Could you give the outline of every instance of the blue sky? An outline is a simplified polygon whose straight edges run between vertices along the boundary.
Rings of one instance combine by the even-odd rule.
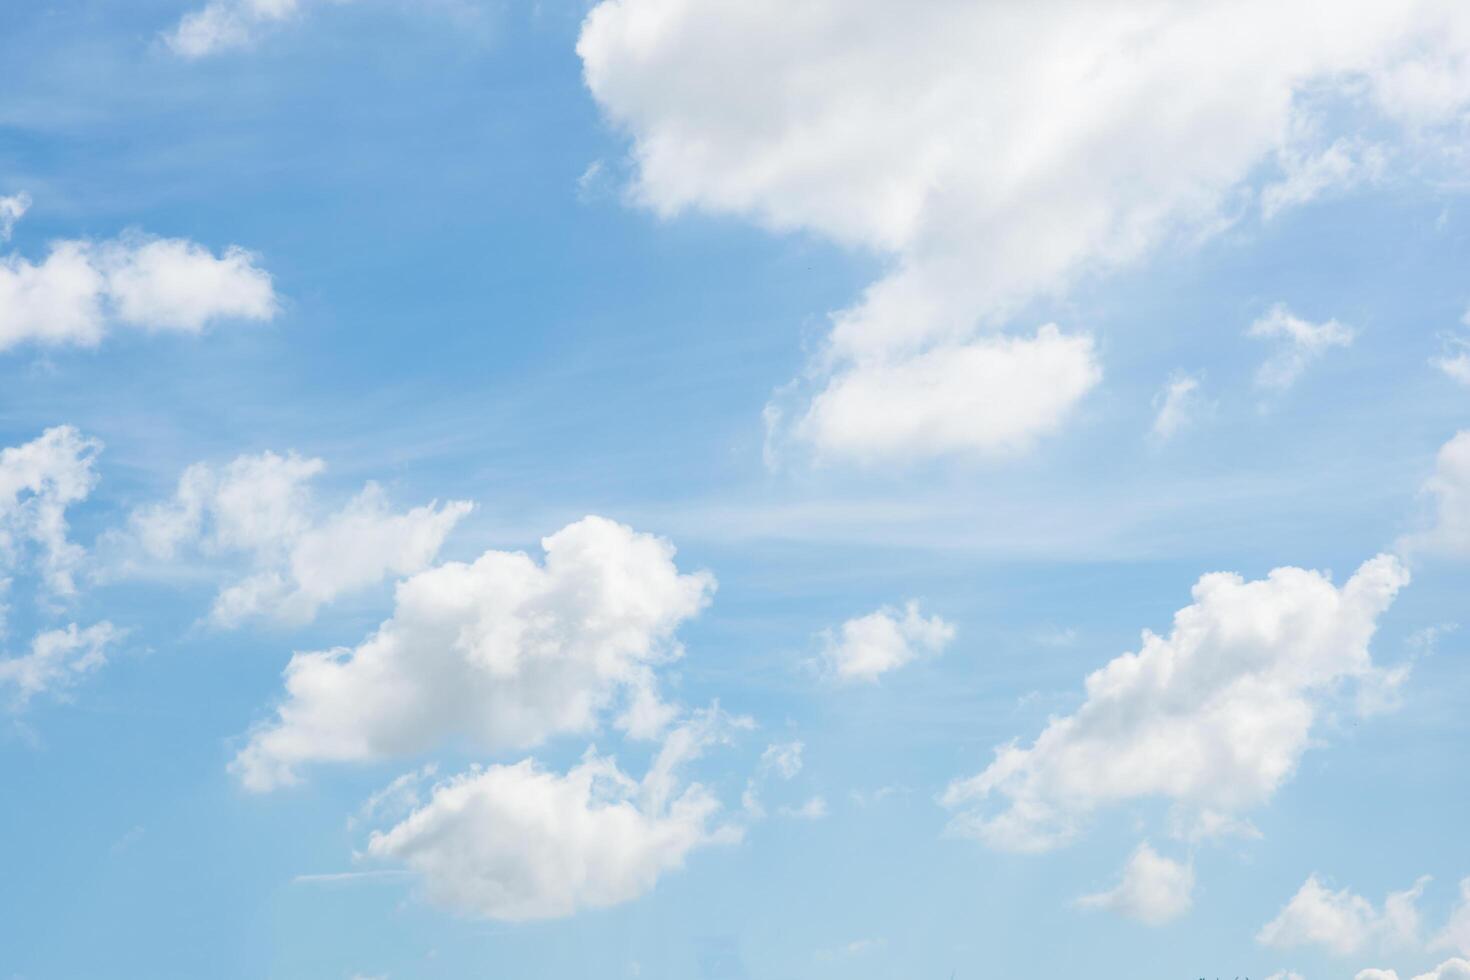
[[[1470,975],[1469,676],[1462,599],[1470,582],[1469,340],[1470,19],[1455,2],[1345,3],[1329,32],[1307,4],[1048,4],[485,0],[69,0],[0,11],[0,701],[0,977],[561,978],[1267,977],[1455,980]]]

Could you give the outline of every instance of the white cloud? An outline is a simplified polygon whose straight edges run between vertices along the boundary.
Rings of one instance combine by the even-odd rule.
[[[74,578],[85,551],[68,539],[67,508],[86,499],[98,481],[93,464],[102,444],[81,435],[73,426],[59,426],[45,430],[41,436],[25,444],[0,450],[0,581],[34,554],[45,587],[52,595],[66,597],[76,593]]]
[[[1440,964],[1429,972],[1415,975],[1414,980],[1470,980],[1470,960],[1455,958]],[[1353,980],[1398,980],[1399,976],[1395,970],[1370,968],[1358,972]]]
[[[1301,975],[1292,971],[1285,971],[1283,970],[1271,975],[1267,980],[1306,980]]]
[[[795,424],[792,435],[824,458],[844,458],[870,463],[957,453],[1014,453],[1027,449],[1040,437],[1058,429],[1082,399],[1102,378],[1091,336],[1062,334],[1055,325],[1046,325],[1032,337],[990,338],[934,348],[911,357],[860,364],[835,375],[813,399],[805,414]]]
[[[1456,382],[1470,386],[1470,340],[1463,333],[1457,334],[1451,333],[1443,338],[1444,352],[1438,357],[1431,359],[1430,363]],[[1461,317],[1461,326],[1470,327],[1470,310]]]
[[[130,515],[126,531],[113,537],[113,543],[136,555],[129,566],[169,564],[187,549],[212,557],[245,555],[254,571],[222,590],[213,604],[209,619],[218,626],[232,627],[259,615],[297,624],[312,619],[321,606],[342,595],[376,584],[387,577],[414,574],[430,565],[454,525],[473,509],[469,502],[432,503],[401,513],[391,512],[382,488],[371,482],[341,509],[318,517],[309,483],[326,468],[322,460],[270,453],[239,457],[221,468],[200,462],[184,470],[173,499],[137,509]]]
[[[1155,415],[1151,428],[1152,437],[1159,442],[1168,441],[1193,423],[1200,408],[1200,379],[1196,376],[1184,374],[1175,374],[1154,398]]]
[[[832,331],[806,379],[817,394],[845,388],[847,376],[894,379],[915,390],[883,399],[908,416],[910,403],[951,405],[937,395],[969,368],[945,372],[910,360],[930,350],[963,351],[979,332],[1000,327],[1032,299],[1061,293],[1079,279],[1138,261],[1166,242],[1188,243],[1226,228],[1262,179],[1277,183],[1264,202],[1271,212],[1374,170],[1357,131],[1315,133],[1306,121],[1328,118],[1365,131],[1385,119],[1421,128],[1453,120],[1470,101],[1470,10],[1456,0],[1338,3],[1328,28],[1311,0],[1248,0],[1226,6],[1123,0],[1021,4],[963,4],[940,0],[812,0],[796,8],[780,0],[712,4],[691,0],[601,0],[586,17],[578,44],[587,86],[610,120],[633,139],[634,199],[665,217],[692,210],[739,216],[776,231],[805,230],[887,259],[887,269],[852,306],[834,314]],[[976,398],[958,405],[979,435],[926,440],[905,456],[989,449],[997,412],[1016,430],[1021,409]],[[898,437],[885,424],[866,445],[858,428],[838,426],[843,441],[814,448],[867,456],[893,451]]]
[[[1451,949],[1470,957],[1470,877],[1460,882],[1460,902],[1453,911],[1447,924],[1434,940],[1433,947],[1439,949]]]
[[[1366,899],[1347,890],[1333,891],[1313,874],[1275,918],[1257,933],[1257,942],[1281,948],[1315,945],[1341,956],[1353,954],[1374,943],[1387,943],[1402,947],[1411,947],[1419,944],[1420,922],[1417,903],[1430,879],[1422,877],[1408,890],[1392,893],[1386,898],[1381,912]]]
[[[1459,432],[1441,447],[1437,455],[1435,472],[1422,487],[1422,494],[1432,502],[1433,520],[1428,529],[1405,536],[1400,542],[1400,548],[1410,552],[1424,552],[1456,557],[1470,556],[1470,429]]]
[[[1253,338],[1278,341],[1278,350],[1257,369],[1256,380],[1257,386],[1282,390],[1291,387],[1309,365],[1333,347],[1350,347],[1355,335],[1354,331],[1334,320],[1314,324],[1293,315],[1285,305],[1277,304],[1248,328],[1247,335]]]
[[[1381,555],[1365,563],[1341,589],[1319,572],[1290,567],[1274,569],[1264,580],[1248,581],[1233,573],[1208,573],[1193,587],[1193,603],[1178,612],[1167,637],[1144,631],[1140,651],[1120,656],[1086,678],[1086,702],[1073,714],[1053,719],[1029,748],[1013,742],[997,749],[994,761],[981,774],[951,783],[940,802],[957,811],[949,830],[1007,850],[1042,851],[1072,840],[1093,810],[1135,799],[1164,797],[1185,808],[1234,815],[1265,803],[1292,774],[1310,744],[1319,708],[1345,681],[1377,682],[1368,646],[1378,619],[1410,577],[1394,557]]]
[[[741,833],[734,825],[712,826],[721,804],[700,784],[681,785],[677,772],[711,745],[726,739],[732,720],[714,709],[673,730],[646,777],[638,783],[623,773],[614,760],[591,751],[564,775],[543,770],[532,760],[474,770],[436,785],[429,801],[391,829],[371,835],[367,854],[400,863],[421,875],[426,896],[438,904],[483,917],[519,921],[567,916],[583,908],[602,908],[626,902],[649,892],[664,874],[682,867],[690,852],[702,846],[739,841]]]
[[[1356,137],[1340,137],[1321,147],[1320,127],[1317,121],[1306,115],[1299,115],[1293,120],[1294,134],[1278,151],[1277,160],[1282,173],[1282,178],[1261,188],[1260,199],[1262,217],[1268,220],[1284,210],[1306,204],[1333,190],[1346,190],[1362,182],[1375,180],[1383,174],[1388,162],[1385,148]]]
[[[22,192],[16,195],[6,196],[0,196],[0,241],[7,241],[11,237],[15,223],[19,221],[30,207],[31,200],[28,194]]]
[[[762,774],[773,772],[782,779],[790,781],[802,770],[804,745],[800,740],[786,743],[774,743],[767,746],[762,755],[759,770]]]
[[[825,632],[823,656],[827,668],[834,677],[843,682],[876,682],[883,674],[899,668],[923,655],[939,653],[952,641],[955,627],[936,615],[925,619],[920,613],[918,603],[910,600],[901,611],[888,607],[844,622],[836,634],[830,631]]]
[[[121,635],[121,631],[105,621],[83,629],[72,623],[66,628],[41,632],[33,638],[29,654],[20,656],[0,658],[0,689],[12,688],[12,708],[23,708],[38,694],[62,692],[106,663],[108,650]]]
[[[1108,891],[1082,897],[1076,902],[1080,908],[1110,910],[1151,926],[1163,925],[1184,915],[1191,908],[1195,874],[1191,865],[1169,859],[1158,854],[1147,842],[1142,842],[1132,854],[1116,887]]]
[[[654,668],[683,655],[673,632],[706,605],[716,584],[709,572],[679,573],[671,543],[602,518],[589,516],[542,540],[544,564],[521,552],[488,551],[473,563],[449,562],[413,576],[398,584],[394,615],[356,648],[295,654],[285,670],[286,695],[274,720],[255,731],[232,766],[248,788],[266,790],[296,781],[299,765],[321,761],[363,761],[417,753],[454,738],[488,750],[531,747],[554,735],[592,732],[602,713],[620,701],[626,709],[617,723],[635,737],[651,737],[670,715],[659,703]]]
[[[130,233],[101,243],[80,239],[53,241],[45,258],[37,264],[15,253],[0,256],[0,351],[22,344],[97,346],[112,327],[125,326],[146,330],[198,333],[216,320],[269,320],[278,309],[270,275],[257,265],[257,256],[233,245],[218,256],[196,242]],[[6,198],[0,208],[6,238],[11,225],[23,212],[29,198]]]
[[[211,0],[204,7],[186,14],[174,29],[165,35],[164,40],[175,53],[189,59],[201,58],[228,49],[247,46],[254,40],[261,28],[299,16],[302,0]]]
[[[818,795],[810,798],[800,806],[792,807],[783,807],[779,810],[780,815],[788,818],[809,821],[815,821],[823,819],[828,816],[829,812],[828,806],[824,797]]]

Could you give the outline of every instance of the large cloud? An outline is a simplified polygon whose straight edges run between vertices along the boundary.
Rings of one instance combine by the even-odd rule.
[[[1204,575],[1193,589],[1193,603],[1178,612],[1167,637],[1144,631],[1141,650],[1120,656],[1087,678],[1085,703],[1073,714],[1054,719],[1031,746],[1004,745],[983,773],[951,783],[941,799],[957,811],[950,830],[1004,849],[1035,851],[1056,847],[1075,836],[1092,810],[1133,799],[1163,797],[1202,815],[1236,814],[1266,802],[1292,773],[1311,741],[1320,703],[1344,680],[1378,685],[1384,678],[1372,663],[1368,645],[1378,619],[1410,577],[1395,558],[1382,555],[1368,561],[1339,589],[1322,573],[1289,567],[1275,569],[1264,580],[1248,581],[1230,572]]]
[[[314,505],[309,482],[326,468],[322,460],[270,453],[238,457],[222,468],[200,462],[184,470],[173,499],[134,510],[125,531],[112,540],[131,553],[130,566],[172,564],[184,551],[196,551],[210,557],[245,555],[254,571],[223,589],[215,600],[209,618],[217,625],[231,627],[258,615],[296,624],[311,619],[322,605],[343,594],[375,584],[386,577],[414,574],[430,565],[454,525],[472,509],[468,502],[431,503],[399,514],[390,510],[383,490],[372,482],[342,508],[322,515]]]
[[[1309,0],[1248,0],[1226,6],[1158,0],[1076,0],[1023,4],[869,0],[705,2],[701,0],[603,0],[588,14],[578,45],[587,85],[611,121],[633,138],[634,198],[663,216],[693,209],[744,217],[776,230],[804,230],[889,258],[889,269],[850,307],[835,314],[830,340],[811,369],[816,392],[843,388],[848,376],[885,378],[886,385],[860,384],[870,415],[913,415],[952,380],[908,361],[932,350],[964,351],[980,330],[1001,325],[1031,298],[1063,291],[1080,276],[1139,260],[1164,242],[1193,240],[1227,225],[1264,181],[1263,208],[1270,213],[1378,173],[1393,155],[1326,121],[1390,119],[1423,132],[1458,115],[1470,100],[1470,9],[1456,0],[1348,1],[1334,5],[1330,25]],[[909,450],[883,430],[868,444],[822,423],[819,406],[786,418],[822,454],[868,457]],[[980,434],[997,427],[990,413],[1015,416],[1022,409],[982,394],[950,407]],[[927,453],[990,450],[993,438],[944,439],[921,447]],[[1054,401],[1076,400],[1088,387],[1065,383]],[[1058,416],[1057,403],[1033,407],[1044,420]],[[1334,99],[1355,102],[1352,112],[1326,111]],[[1075,378],[1075,365],[1065,364],[1054,378]]]
[[[115,326],[197,333],[218,319],[268,320],[276,314],[277,300],[269,274],[257,265],[256,256],[234,245],[217,255],[194,241],[129,233],[119,238],[98,242],[81,239],[53,241],[45,258],[37,264],[17,254],[0,255],[0,351],[21,344],[95,346]],[[5,229],[24,212],[24,207],[6,210]]]
[[[565,774],[545,771],[532,760],[474,770],[437,784],[430,799],[394,827],[372,835],[367,849],[370,856],[403,864],[420,875],[428,898],[437,903],[479,916],[514,921],[567,916],[582,908],[601,908],[631,900],[651,890],[662,875],[681,866],[695,847],[739,840],[738,827],[711,825],[721,806],[701,784],[682,785],[678,771],[740,722],[714,709],[673,730],[643,780],[634,782],[612,760],[591,750]]]
[[[296,654],[285,671],[286,696],[274,720],[255,732],[233,765],[247,787],[263,790],[297,780],[297,767],[307,762],[368,760],[417,753],[454,738],[488,750],[533,746],[556,734],[592,732],[604,710],[621,703],[619,725],[635,735],[653,735],[668,722],[670,711],[658,698],[653,668],[682,655],[673,632],[706,605],[715,585],[709,573],[680,574],[670,543],[602,518],[589,516],[542,540],[544,564],[521,552],[488,551],[473,563],[448,562],[399,583],[394,615],[356,649]]]

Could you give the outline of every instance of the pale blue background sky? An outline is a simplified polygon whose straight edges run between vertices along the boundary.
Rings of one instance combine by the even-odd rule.
[[[274,322],[215,328],[198,337],[120,332],[95,350],[17,348],[0,354],[0,445],[18,445],[63,422],[103,441],[100,488],[71,514],[75,539],[87,545],[135,506],[169,492],[184,465],[270,449],[325,458],[324,494],[341,498],[375,478],[404,506],[434,498],[478,501],[444,551],[468,559],[488,547],[523,548],[583,513],[604,514],[675,541],[681,569],[710,568],[721,582],[714,604],[684,629],[676,695],[755,716],[763,729],[701,763],[700,774],[731,806],[768,739],[802,738],[807,768],[771,804],[826,796],[826,820],[761,822],[740,846],[701,849],[646,896],[615,908],[524,926],[479,922],[424,904],[402,878],[303,885],[294,875],[348,871],[361,840],[345,818],[408,764],[322,770],[306,787],[261,797],[244,794],[224,769],[244,734],[274,703],[289,653],[358,642],[391,608],[388,586],[331,606],[310,626],[217,632],[196,624],[213,591],[209,583],[105,582],[86,589],[78,614],[129,628],[122,651],[66,703],[38,700],[0,736],[0,976],[30,978],[623,977],[669,978],[1261,977],[1286,966],[1323,980],[1370,964],[1260,948],[1254,934],[1314,870],[1373,899],[1433,873],[1424,918],[1441,923],[1470,864],[1466,637],[1453,632],[1416,665],[1396,713],[1345,719],[1256,820],[1265,838],[1198,850],[1195,910],[1161,930],[1071,908],[1073,897],[1106,887],[1163,804],[1110,810],[1079,845],[1043,856],[997,854],[941,835],[947,816],[932,799],[952,777],[979,770],[1002,741],[1033,738],[1050,714],[1077,706],[1084,675],[1167,624],[1200,573],[1229,569],[1254,578],[1281,564],[1333,570],[1338,581],[1415,524],[1436,449],[1467,422],[1467,393],[1427,363],[1469,304],[1466,200],[1454,191],[1398,180],[1239,227],[1192,250],[1174,251],[1024,311],[1018,323],[1060,321],[1098,336],[1107,378],[1066,429],[1023,459],[767,471],[760,408],[880,264],[806,234],[772,235],[730,218],[659,219],[619,199],[626,140],[604,125],[579,76],[577,3],[487,4],[471,13],[417,17],[386,1],[322,9],[248,51],[187,63],[156,40],[184,9],[177,1],[8,3],[0,13],[0,194],[28,191],[35,202],[10,244],[33,257],[54,237],[111,236],[129,227],[257,251],[285,305]],[[821,629],[910,596],[958,627],[951,648],[870,688],[837,689],[812,675]],[[1314,321],[1335,317],[1361,332],[1264,405],[1250,380],[1265,351],[1243,329],[1278,300]],[[1384,618],[1374,654],[1389,665],[1410,656],[1415,631],[1462,619],[1465,568],[1428,563]],[[1146,439],[1154,392],[1177,369],[1201,371],[1216,408],[1187,438],[1159,448]],[[535,754],[550,766],[573,762],[588,740],[569,737]],[[583,194],[576,178],[597,159],[611,175]],[[18,603],[11,626],[20,637],[44,617]],[[849,796],[887,786],[903,790],[866,808]],[[863,938],[882,942],[859,957],[831,953]],[[438,753],[444,771],[489,758]],[[616,749],[638,771],[644,748]]]

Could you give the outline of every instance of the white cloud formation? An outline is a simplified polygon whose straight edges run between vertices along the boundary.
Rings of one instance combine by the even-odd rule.
[[[947,436],[908,450],[886,423],[866,443],[860,429],[823,422],[825,407],[786,413],[822,453],[867,456],[974,451],[994,444],[993,431],[1045,429],[1016,421],[1022,410],[998,399],[942,397],[970,367],[943,372],[921,357],[954,358],[984,330],[1000,328],[1032,299],[1062,292],[1078,279],[1138,261],[1166,242],[1189,242],[1219,231],[1242,212],[1258,181],[1274,184],[1263,203],[1270,212],[1373,173],[1378,150],[1316,121],[1328,119],[1365,130],[1385,121],[1413,127],[1417,138],[1470,105],[1470,10],[1456,0],[1344,0],[1324,30],[1319,5],[1306,0],[1247,0],[1226,7],[1138,0],[1095,0],[1026,4],[966,4],[943,0],[811,0],[797,7],[775,0],[714,4],[691,0],[601,0],[586,17],[578,44],[587,86],[610,120],[631,137],[636,168],[632,197],[662,216],[694,210],[739,216],[776,231],[805,230],[888,259],[887,271],[852,306],[833,315],[832,331],[806,379],[819,397],[853,384],[904,417],[956,409]],[[1068,361],[1058,375],[1075,384],[1076,364]],[[1048,402],[1035,410],[1051,421],[1057,406]]]
[[[799,806],[793,806],[782,807],[779,812],[781,816],[796,820],[815,821],[823,819],[829,815],[828,805],[824,797],[818,795],[810,798]]]
[[[1257,941],[1265,945],[1281,948],[1315,945],[1341,956],[1355,954],[1371,944],[1386,943],[1401,947],[1414,947],[1420,942],[1420,920],[1417,903],[1430,879],[1422,876],[1410,889],[1389,894],[1381,910],[1377,909],[1368,900],[1345,889],[1333,891],[1313,874],[1276,917],[1257,933]]]
[[[1400,539],[1400,547],[1407,552],[1427,553],[1462,558],[1470,555],[1470,429],[1459,432],[1441,447],[1437,455],[1435,473],[1423,484],[1422,493],[1432,504],[1433,516],[1429,527]]]
[[[1350,347],[1355,335],[1354,331],[1333,319],[1316,325],[1293,315],[1284,304],[1277,304],[1248,328],[1247,335],[1253,338],[1278,341],[1278,350],[1259,367],[1255,382],[1261,387],[1282,390],[1290,388],[1310,364],[1332,347]]]
[[[899,668],[923,655],[939,654],[951,641],[955,633],[955,627],[938,616],[922,617],[917,601],[909,601],[901,611],[888,607],[844,622],[835,634],[830,630],[824,633],[823,659],[830,674],[842,682],[876,682],[883,674]]]
[[[96,346],[111,328],[125,326],[146,330],[198,333],[217,320],[269,320],[276,314],[278,304],[270,275],[257,265],[257,256],[235,245],[217,255],[194,241],[131,233],[101,242],[79,239],[53,241],[44,260],[36,264],[16,253],[0,255],[0,351],[22,344]],[[7,239],[12,224],[22,215],[30,199],[22,197],[0,200],[0,220]]]
[[[1456,382],[1465,385],[1470,385],[1470,339],[1462,333],[1451,333],[1443,338],[1443,351],[1441,355],[1431,359],[1430,363]],[[1470,327],[1470,310],[1461,317],[1461,326]]]
[[[762,755],[759,768],[760,773],[774,773],[784,780],[791,780],[802,770],[804,745],[800,740],[786,743],[773,743],[767,746]]]
[[[34,637],[28,654],[14,657],[0,657],[0,689],[12,688],[11,708],[22,709],[35,697],[41,694],[62,692],[105,664],[109,649],[123,633],[109,622],[104,621],[86,628],[80,628],[74,623],[63,629],[43,631]]]
[[[341,509],[318,517],[309,483],[326,468],[322,460],[268,452],[239,458],[220,468],[201,462],[184,470],[173,499],[134,510],[123,533],[113,536],[113,543],[133,554],[128,567],[167,564],[188,550],[212,557],[245,555],[254,571],[222,590],[213,603],[209,619],[218,626],[234,627],[251,618],[265,615],[290,624],[310,621],[321,606],[342,595],[376,584],[389,576],[410,575],[432,563],[449,532],[473,507],[467,501],[435,502],[400,513],[392,512],[380,487],[371,482]]]
[[[19,221],[30,207],[31,200],[28,194],[22,192],[16,195],[6,196],[0,196],[0,241],[8,241],[12,234],[15,223]]]
[[[76,593],[75,575],[85,552],[68,538],[67,508],[86,499],[98,481],[93,465],[102,445],[70,426],[58,426],[45,430],[38,438],[20,446],[0,449],[0,593],[6,576],[33,557],[47,592],[62,598]]]
[[[682,656],[673,632],[707,604],[716,584],[709,572],[679,573],[671,543],[600,517],[587,517],[542,540],[544,564],[521,552],[488,551],[473,563],[449,562],[413,576],[398,584],[394,614],[357,648],[295,654],[285,670],[286,696],[272,721],[256,730],[232,766],[247,787],[263,791],[298,780],[297,767],[309,762],[370,760],[412,754],[455,739],[489,750],[531,747],[554,735],[592,732],[604,710],[622,704],[618,725],[636,737],[655,736],[673,714],[659,699],[653,668]]]
[[[1139,652],[1123,654],[1086,678],[1086,702],[1073,714],[1053,719],[1029,748],[1013,742],[997,749],[994,761],[979,775],[954,781],[941,796],[942,804],[957,811],[949,830],[1006,850],[1042,851],[1072,840],[1093,810],[1133,799],[1162,797],[1186,808],[1234,816],[1266,802],[1291,775],[1312,741],[1315,720],[1324,701],[1345,682],[1380,683],[1382,672],[1373,666],[1368,646],[1378,619],[1410,577],[1398,559],[1382,554],[1364,563],[1340,589],[1323,573],[1291,567],[1276,568],[1264,579],[1250,582],[1233,573],[1208,573],[1193,587],[1193,603],[1178,612],[1167,637],[1144,631]]]
[[[1082,897],[1076,902],[1080,908],[1113,911],[1151,926],[1164,925],[1184,915],[1191,908],[1195,874],[1192,865],[1172,860],[1159,854],[1145,841],[1138,846],[1125,866],[1119,883],[1109,891]]]
[[[367,854],[404,865],[421,875],[426,896],[433,902],[474,915],[518,922],[566,916],[585,908],[601,908],[623,903],[651,891],[661,876],[682,866],[691,850],[712,844],[737,842],[742,834],[735,825],[712,825],[721,808],[713,794],[699,783],[682,785],[678,772],[712,745],[728,739],[728,728],[743,721],[729,718],[717,709],[700,713],[673,731],[641,783],[625,775],[614,760],[591,751],[564,775],[546,771],[531,760],[470,771],[436,785],[428,802],[391,829],[371,835]]]
[[[1470,956],[1470,877],[1460,881],[1460,901],[1452,912],[1449,920],[1444,928],[1436,937],[1433,943],[1434,948],[1454,950],[1465,956]]]
[[[1151,435],[1158,442],[1168,441],[1193,423],[1200,408],[1200,379],[1195,375],[1175,374],[1154,398],[1155,415],[1151,428]]]
[[[1413,980],[1470,980],[1470,961],[1458,958],[1454,958],[1440,964],[1429,972],[1415,975]],[[1358,972],[1353,980],[1399,980],[1399,975],[1395,970],[1387,969],[1370,968]]]
[[[196,59],[230,49],[248,46],[263,28],[298,16],[303,5],[302,0],[211,0],[203,8],[185,14],[173,30],[164,35],[165,42],[176,54],[189,59]]]
[[[1015,453],[1029,448],[1036,439],[1059,428],[1080,401],[1102,378],[1091,336],[1062,334],[1055,325],[1046,325],[1032,337],[989,338],[934,348],[901,360],[868,362],[837,374],[816,394],[790,435],[811,447],[820,458],[844,458],[870,463],[961,453]]]

